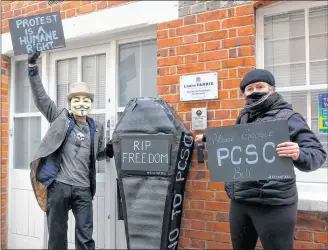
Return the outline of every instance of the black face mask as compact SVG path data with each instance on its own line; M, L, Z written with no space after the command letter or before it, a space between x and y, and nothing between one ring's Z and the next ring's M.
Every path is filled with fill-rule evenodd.
M249 95L246 97L247 105L251 105L257 102L269 94L268 92L253 92L253 93Z

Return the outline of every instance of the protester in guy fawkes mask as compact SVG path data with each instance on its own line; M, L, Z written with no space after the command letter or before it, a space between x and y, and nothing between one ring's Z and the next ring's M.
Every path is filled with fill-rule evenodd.
M95 166L96 160L103 160L107 157L112 158L114 154L110 140L105 147L104 130L103 125L95 121L87 115L91 112L94 95L87 84L83 82L72 84L67 99L70 110L65 109L59 110L47 94L41 82L36 63L40 53L35 52L28 55L28 72L35 105L51 124L50 128L41 143L31 163L31 182L37 200L42 210L46 212L48 225L49 236L48 249L67 249L68 212L71 208L75 219L75 245L77 249L95 249L95 243L92 237L93 231L93 208L92 201L96 191L96 173Z
M259 237L265 250L270 249L293 249L294 233L296 222L298 195L295 178L286 180L280 180L239 182L225 183L225 189L231 201L230 212L230 230L233 248L237 250L248 249L255 249L256 244ZM260 69L256 69L246 74L241 83L240 88L244 95L246 100L246 105L236 120L236 124L255 123L284 119L288 121L290 140L277 146L277 154L281 157L291 157L295 166L301 171L306 172L311 172L321 167L325 161L326 157L326 153L318 139L310 129L305 120L299 113L293 111L292 106L283 100L282 96L275 91L275 81L274 77L270 72ZM206 141L205 135L196 135L196 142Z

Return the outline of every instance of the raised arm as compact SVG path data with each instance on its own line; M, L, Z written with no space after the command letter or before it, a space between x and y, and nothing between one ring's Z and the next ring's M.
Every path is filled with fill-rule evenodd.
M55 104L50 98L43 87L41 79L39 75L39 70L38 66L36 62L40 54L41 53L37 51L30 54L28 56L28 75L33 96L35 105L39 110L46 118L51 124L59 114L60 112L59 110Z

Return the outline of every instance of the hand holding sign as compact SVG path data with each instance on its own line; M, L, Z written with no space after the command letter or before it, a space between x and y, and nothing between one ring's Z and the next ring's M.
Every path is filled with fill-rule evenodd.
M203 134L199 134L201 135L196 135L195 139L195 143L201 143L203 140Z
M33 53L29 53L28 56L28 62L29 66L33 67L34 65L35 67L38 57L39 59L40 53L39 51L34 51Z
M295 161L299 158L300 152L300 151L299 147L297 143L290 142L286 142L278 145L276 150L279 156L282 157L289 157L293 159Z

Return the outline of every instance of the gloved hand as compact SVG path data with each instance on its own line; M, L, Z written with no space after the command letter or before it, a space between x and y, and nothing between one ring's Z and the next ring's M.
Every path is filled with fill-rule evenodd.
M113 158L114 154L113 149L113 145L112 140L109 140L106 144L106 148L105 150L106 154L109 158Z
M38 57L39 59L40 53L39 51L35 51L33 52L28 54L28 64L30 64L35 65L37 61Z

